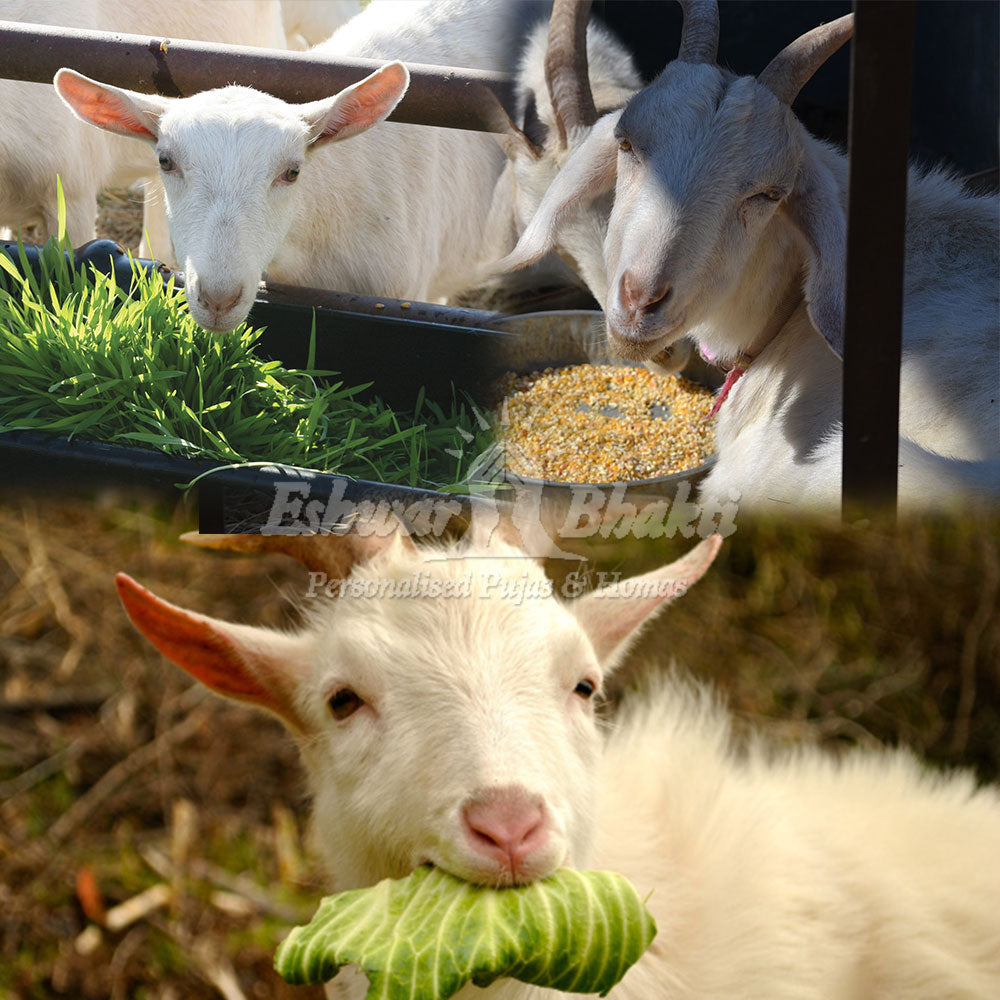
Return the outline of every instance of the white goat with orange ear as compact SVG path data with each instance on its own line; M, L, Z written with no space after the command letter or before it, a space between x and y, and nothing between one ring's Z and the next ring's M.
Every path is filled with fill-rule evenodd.
M391 113L407 87L407 72L396 62L345 93L305 105L292 105L251 88L227 87L179 99L145 95L99 83L63 69L55 76L56 89L75 114L99 128L145 141L149 158L159 164L172 240L194 318L207 329L231 331L247 317L264 270L275 281L368 294L428 300L455 294L480 277L483 263L501 251L486 245L494 187L505 165L503 152L486 133L389 122L365 131ZM521 38L523 5L479 0L374 1L310 53L316 57L356 57L508 72Z
M155 148L166 195L171 236L185 275L186 294L191 313L204 328L225 333L243 322L255 299L262 267L299 234L292 231L295 211L306 198L313 218L301 222L307 234L316 223L318 193L314 188L300 195L299 175L312 176L305 157L325 144L358 136L390 114L408 87L409 75L403 63L393 62L327 100L294 106L249 88L232 86L179 99L145 95L103 85L66 68L56 73L55 86L61 97L85 120L115 134L143 140Z
M714 0L688 0L680 55L622 111L601 118L567 161L504 267L518 267L544 254L579 203L615 192L604 255L610 282L606 310L610 343L624 357L645 361L688 334L731 369L717 423L718 462L701 487L703 497L742 495L743 505L770 509L839 505L845 232L846 158L808 134L789 107L804 82L853 32L851 14L813 30L784 49L758 77L738 77L715 66L719 16ZM900 501L907 506L1000 495L1000 395L997 391L998 208L996 198L973 197L945 173L911 170L909 181L901 400Z
M74 248L96 237L97 195L104 186L126 187L153 180L157 173L156 162L141 147L98 132L69 116L51 85L0 79L0 226L28 231L40 243L57 233L56 177L61 177L66 203L66 234ZM0 0L0 20L238 45L285 48L280 0L172 0L168 4L137 0ZM160 196L147 190L144 227L149 230L153 254L170 260L169 239Z
M671 674L644 697L634 695L605 739L595 717L594 699L641 627L704 573L721 544L714 535L673 564L568 602L558 599L542 569L516 549L455 544L421 552L405 539L350 536L193 536L209 547L284 550L309 566L314 588L327 577L339 596L317 600L303 631L288 634L215 620L168 604L120 573L119 592L132 621L161 651L212 689L279 715L299 744L313 795L315 828L336 890L369 885L429 862L471 882L502 886L541 879L561 865L604 868L625 874L647 900L660 930L651 948L610 995L616 1000L739 997L809 1000L903 997L913 1000L1000 995L1000 795L966 776L932 777L904 752L848 755L838 763L812 750L778 757L758 745L734 749L727 714L710 693ZM461 1000L552 1000L561 994L509 981L460 991ZM331 997L358 999L365 994L364 978L343 973L327 988Z

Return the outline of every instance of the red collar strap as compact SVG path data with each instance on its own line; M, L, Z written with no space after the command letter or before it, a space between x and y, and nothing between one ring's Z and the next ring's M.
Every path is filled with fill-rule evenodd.
M711 410L704 419L708 420L715 416L737 381L749 368L755 356L740 353L731 361L719 363L714 355L699 346L699 352L704 360L727 372L725 380Z

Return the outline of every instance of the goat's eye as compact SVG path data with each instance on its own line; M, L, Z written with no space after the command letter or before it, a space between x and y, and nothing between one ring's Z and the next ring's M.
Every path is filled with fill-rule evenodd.
M624 137L619 138L618 147L620 151L626 152L630 152L632 149L632 145L630 141Z
M281 176L281 180L283 183L290 184L294 183L298 178L300 173L300 167L292 165L286 169Z
M333 716L338 721L346 719L363 706L364 702L351 688L345 687L337 691L329 698L328 705Z
M175 164L171 157L163 153L161 153L158 158L158 162L160 167L163 172L172 172L175 168Z
M774 187L770 187L761 192L765 197L772 201L780 201L784 193L780 188Z
M574 693L586 700L591 698L594 694L596 690L595 684L589 680L583 679L574 687Z

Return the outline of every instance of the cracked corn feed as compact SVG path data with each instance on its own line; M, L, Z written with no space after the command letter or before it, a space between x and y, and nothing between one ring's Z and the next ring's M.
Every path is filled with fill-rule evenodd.
M520 376L509 374L502 378L498 387L503 395L500 443L504 450L508 473L557 482L602 483L645 480L688 470L703 464L714 450L713 422L706 420L714 399L710 390L679 376L655 374L644 368L582 364Z

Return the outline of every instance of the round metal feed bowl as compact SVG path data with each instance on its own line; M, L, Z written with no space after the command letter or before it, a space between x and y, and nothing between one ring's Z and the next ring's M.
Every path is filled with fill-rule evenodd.
M503 361L510 371L522 374L550 367L554 368L583 363L629 367L642 367L613 355L607 343L603 312L588 310L563 310L508 316L492 326L511 335L503 348ZM716 460L713 454L702 465L665 476L621 483L575 483L545 480L506 474L508 482L538 489L551 498L563 497L571 491L590 490L611 491L617 486L623 486L628 494L653 497L661 495L672 500L680 483L688 482L692 487L706 475ZM718 371L705 363L695 351L680 375L715 390L722 382Z

